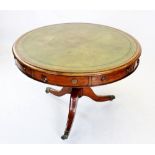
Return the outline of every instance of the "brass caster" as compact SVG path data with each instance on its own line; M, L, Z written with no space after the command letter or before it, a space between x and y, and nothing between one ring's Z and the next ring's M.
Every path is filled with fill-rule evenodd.
M110 101L111 100L115 99L115 96L113 95L108 96L110 97Z
M45 91L47 93L49 93L51 88L49 87L47 87Z
M68 139L69 133L70 132L65 132L64 135L61 136L62 141L63 140Z

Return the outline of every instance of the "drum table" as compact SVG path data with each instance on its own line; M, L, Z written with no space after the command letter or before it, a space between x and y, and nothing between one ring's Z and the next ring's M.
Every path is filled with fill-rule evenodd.
M46 92L57 96L61 96L66 94L70 94L70 101L68 118L64 135L60 138L67 139L69 135L70 131L74 118L77 106L78 99L83 96L86 96L96 101L107 101L112 100L116 97L112 95L103 96L99 96L94 93L91 87L100 85L104 85L110 83L120 80L126 77L135 71L139 63L139 59L141 52L140 44L131 36L124 32L114 28L106 26L96 24L80 23L67 23L63 24L58 24L42 27L31 31L25 34L18 39L13 46L13 52L16 63L19 69L25 74L31 78L41 82L53 85L62 86L63 88L59 91L52 88L46 88Z

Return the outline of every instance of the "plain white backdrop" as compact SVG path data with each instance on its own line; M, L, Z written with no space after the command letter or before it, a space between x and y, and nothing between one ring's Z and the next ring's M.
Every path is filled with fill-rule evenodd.
M154 96L155 84L155 59L155 53L154 55L155 48L154 44L155 40L155 11L0 11L0 87L0 143L155 143L155 100ZM44 92L47 85L41 83L33 80L27 77L19 71L15 65L11 49L14 42L19 36L28 31L41 26L58 23L63 23L65 22L85 22L102 24L114 27L126 31L135 37L142 44L142 54L140 64L137 70L130 76L120 81L105 86L93 87L94 91L98 94L114 94L117 98L111 102L96 102L86 97L80 98L75 120L68 140L63 141L59 138L63 134L65 127L68 113L69 99L69 94L59 98ZM59 87L53 87L59 89Z

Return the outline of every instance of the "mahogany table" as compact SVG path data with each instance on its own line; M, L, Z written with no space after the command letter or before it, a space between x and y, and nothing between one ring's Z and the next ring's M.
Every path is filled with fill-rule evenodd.
M96 95L91 88L93 86L103 85L117 81L122 79L134 72L137 67L139 63L139 59L141 52L141 48L139 43L130 35L124 32L114 28L106 26L96 24L80 23L67 23L63 24L58 24L42 27L31 31L25 34L18 39L13 46L13 52L16 63L19 69L25 74L31 78L48 84L55 85L64 87L59 91L52 88L46 88L46 92L57 96L61 96L66 94L70 94L70 101L68 118L64 135L60 138L67 139L69 135L74 118L76 110L78 99L83 96L87 96L96 101L107 101L112 100L116 97L112 95L102 96Z

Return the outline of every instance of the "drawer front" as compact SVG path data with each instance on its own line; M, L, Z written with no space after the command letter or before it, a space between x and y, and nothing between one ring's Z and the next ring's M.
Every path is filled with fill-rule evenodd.
M138 66L139 62L139 60L136 61L132 64L116 71L111 72L109 73L97 75L89 76L70 76L58 75L52 74L31 68L30 67L25 65L17 60L16 59L16 63L19 69L25 74L35 80L40 81L44 83L60 86L77 87L82 87L93 86L102 85L114 82L118 80L122 79L130 74L135 71Z

